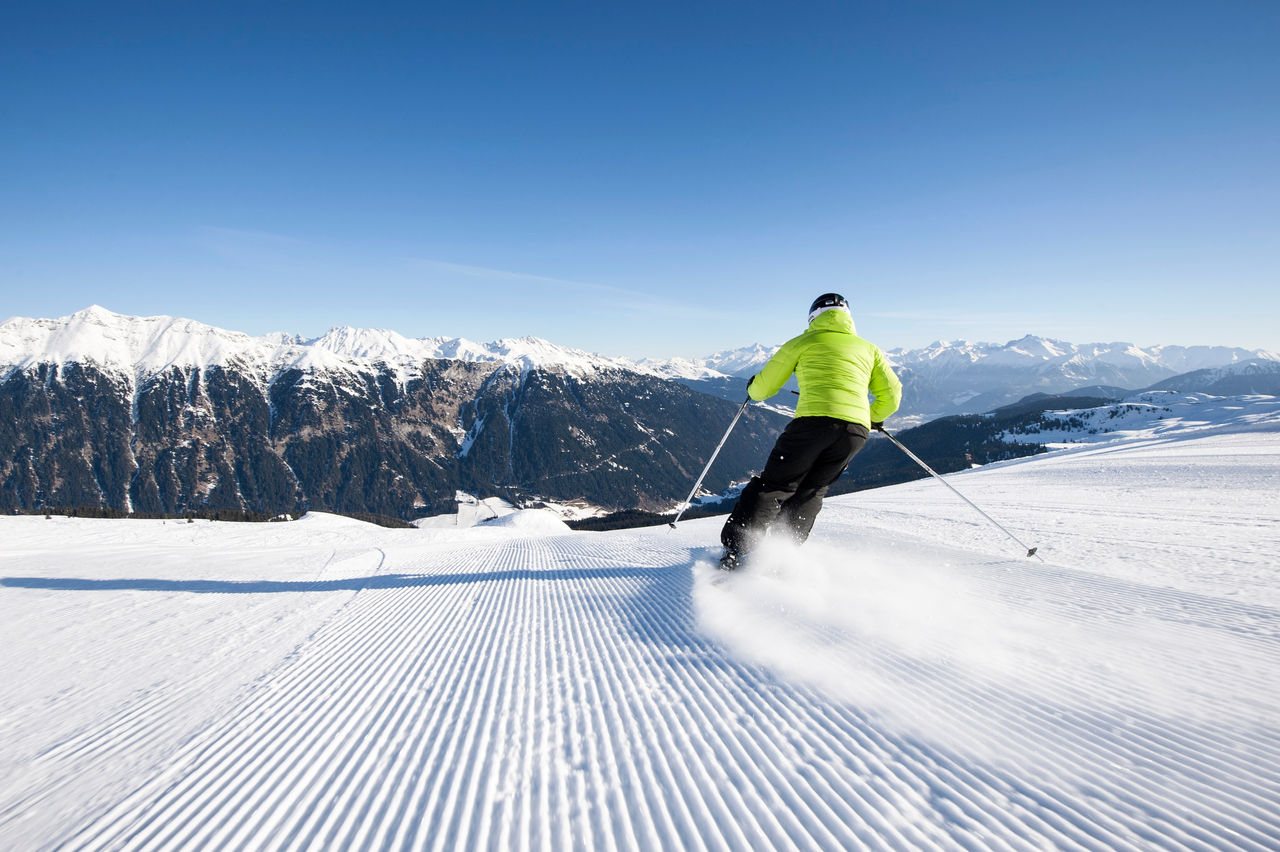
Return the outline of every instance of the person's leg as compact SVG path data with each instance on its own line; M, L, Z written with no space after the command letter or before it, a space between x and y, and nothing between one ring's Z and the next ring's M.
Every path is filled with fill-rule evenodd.
M749 521L753 516L760 498L761 488L760 476L753 476L743 489L731 513L722 528L720 541L728 553L739 554L747 550L746 535Z
M865 444L870 433L855 424L851 424L842 436L821 452L793 495L782 504L777 521L784 525L790 538L801 545L807 540L829 487L843 474L851 460Z
M797 418L791 422L779 437L760 475L752 480L744 490L722 530L721 540L728 552L739 555L751 549L757 539L766 532L777 516L783 503L794 495L816 461L833 440L839 440L847 434L839 422L824 418Z

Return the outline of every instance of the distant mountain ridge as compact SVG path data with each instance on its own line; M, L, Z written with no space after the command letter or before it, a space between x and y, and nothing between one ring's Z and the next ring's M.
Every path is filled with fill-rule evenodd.
M700 359L632 361L587 353L528 336L481 344L461 338L408 338L391 330L338 327L315 339L280 333L256 337L177 317L130 317L95 306L57 320L14 318L0 324L0 510L80 505L153 513L222 509L277 512L309 508L410 517L447 510L457 490L527 502L545 499L616 509L664 510L683 497L744 393L746 381L776 349L758 344ZM1227 347L1137 347L1124 343L1077 345L1030 336L1005 344L939 343L917 350L888 351L905 384L901 428L939 417L994 411L1034 395L1076 394L1111 400L1150 387L1223 395L1280 392L1280 358L1269 352ZM786 416L752 405L708 477L706 488L715 493L758 468ZM973 455L989 462L1012 451L977 424L968 440ZM875 474L872 452L858 466Z
M609 369L622 369L649 375L659 374L625 359L596 355L557 345L535 337L512 338L481 344L462 338L408 338L391 330L336 327L314 340L281 333L258 336L218 328L193 320L165 316L139 317L115 313L96 305L60 319L13 318L0 324L0 370L8 371L45 363L85 362L127 368L145 378L171 367L193 368L250 364L260 371L276 373L291 369L359 369L379 364L401 373L429 360L502 363L524 369L556 366L578 375Z
M1170 390L1211 394L1217 396L1235 396L1253 394L1280 395L1280 362L1258 359L1220 367L1196 370L1161 381L1146 390Z
M614 359L596 356L528 337L481 345L458 338L412 340L390 331L337 328L312 341L281 334L254 337L172 317L130 317L94 307L58 320L12 319L0 325L0 510L32 510L46 506L93 507L150 514L228 509L271 514L311 509L412 518L451 510L456 491L528 502L542 499L601 507L663 509L682 498L719 437L706 424L728 422L736 406ZM724 466L708 475L707 487L719 491L763 457L785 417L753 406L723 449Z
M1280 431L1280 363L1256 361L1245 365L1183 374L1171 383L1178 387L1112 394L1101 388L1096 396L1033 394L1017 402L982 414L951 415L895 432L895 436L937 472L947 473L1078 445L1093 445L1117 440L1182 435L1207 431ZM926 478L928 474L884 438L875 434L849 470L830 490L835 494ZM1245 390L1239 393L1220 393L1203 389L1233 378L1247 379L1252 387L1262 386L1270 391Z
M1080 387L1101 385L1140 390L1183 373L1255 362L1280 362L1280 355L1269 351L1237 347L1164 345L1142 348L1128 342L1077 344L1029 335L1004 344L939 341L919 349L891 349L884 351L905 385L901 415L915 415L918 421L953 414L982 412L1017 401L1030 393L1065 393ZM742 396L743 380L758 371L777 348L755 345L723 353L693 363L706 372L690 379L671 373L691 386L732 399ZM655 371L662 372L662 362L647 362Z
M199 367L251 364L269 372L290 369L360 369L383 364L399 375L428 359L502 363L524 369L559 368L580 376L601 370L621 370L718 389L734 388L729 398L740 398L739 381L756 373L779 347L759 343L698 358L632 360L581 351L529 336L484 343L449 337L409 338L391 330L336 327L314 340L281 332L255 337L190 320L164 316L132 317L94 306L60 319L13 318L0 324L0 372L41 363L82 361L126 367L145 377L172 366ZM1143 348L1124 342L1078 344L1030 335L1003 344L941 340L920 349L889 349L885 352L911 391L905 395L906 410L939 414L977 411L1014 401L1033 392L1060 393L1091 384L1140 389L1180 374L1258 361L1280 363L1280 353L1239 347L1162 345Z

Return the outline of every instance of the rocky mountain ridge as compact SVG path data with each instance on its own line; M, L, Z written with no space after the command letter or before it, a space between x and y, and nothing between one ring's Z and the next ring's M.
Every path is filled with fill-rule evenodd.
M60 319L12 318L0 324L0 379L8 372L40 364L91 363L123 370L145 379L171 368L242 367L269 380L288 370L360 370L382 365L407 380L422 362L437 360L501 363L522 369L556 368L581 376L601 370L626 370L647 375L664 375L625 359L602 356L563 347L535 337L510 338L488 343L443 337L412 339L390 330L336 327L314 340L282 333L258 336L217 328L194 320L164 316L140 317L118 314L96 305Z
M742 397L746 379L774 350L757 345L700 360L636 362L584 353L529 336L482 344L459 338L409 339L392 331L340 327L312 340L284 333L254 337L186 319L126 316L94 307L57 320L12 319L0 325L0 510L32 510L48 505L103 507L146 514L228 509L271 513L309 508L410 518L449 510L457 490L527 503L543 499L617 509L664 510L682 499ZM1030 336L1007 344L935 344L922 350L891 352L906 386L902 427L947 414L991 411L1033 394L1078 393L1110 398L1150 385L1211 393L1274 393L1280 380L1280 360L1268 352L1222 347L1134 347L1127 344L1074 345ZM752 406L705 483L709 492L719 492L760 465L786 415ZM1175 367L1224 362L1170 379ZM978 453L987 462L1006 450L994 444Z
M255 338L182 319L125 317L96 307L61 320L12 320L0 326L0 510L29 510L47 506L89 506L152 514L231 508L266 513L319 509L410 518L449 510L456 491L521 500L583 501L604 508L667 508L682 498L719 437L705 425L730 421L735 405L616 362L528 338L481 345L458 339L412 341L390 332L338 329L312 342L281 334ZM724 449L725 464L707 479L711 490L727 487L730 471L745 472L762 458L785 417L753 406Z

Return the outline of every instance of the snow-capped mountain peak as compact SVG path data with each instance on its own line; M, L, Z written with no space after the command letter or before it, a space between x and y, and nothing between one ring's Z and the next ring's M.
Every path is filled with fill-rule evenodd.
M55 320L14 318L0 325L0 366L11 368L43 363L88 362L147 373L158 372L171 365L183 366L221 363L289 346L282 335L255 339L243 333L214 328L194 320L162 316L140 317L118 314L95 305L65 317Z
M919 370L962 363L1001 366L1044 364L1078 364L1101 363L1118 367L1163 370L1170 374L1255 359L1280 360L1280 355L1263 350L1249 350L1237 347L1181 346L1156 346L1145 350L1129 342L1076 344L1029 335L1020 339L1001 344L962 341L939 341L919 349L893 349L886 352L895 365Z
M591 354L583 351L557 345L538 337L526 336L518 338L506 338L487 344L482 350L488 357L480 360L498 360L525 370L542 367L556 366L575 374L587 373L605 367L621 367L634 370L636 366L630 362Z
M602 369L624 369L653 374L657 372L625 360L605 357L557 345L536 337L507 338L490 343L478 343L461 338L409 338L393 330L335 326L319 338L309 339L279 332L257 337L212 326L190 319L161 316L142 317L120 314L96 305L58 319L11 318L0 325L0 367L5 373L43 363L87 362L118 369L144 379L172 367L201 368L231 364L251 365L272 374L286 368L315 369L358 369L381 363L401 373L429 360L441 359L505 363L523 371L536 368L558 368L581 376Z
M379 329L360 329L349 326L332 327L325 335L310 343L314 346L355 361L379 361L394 362L418 348L415 342L394 331Z
M627 360L589 353L528 335L481 343L457 337L410 338L392 330L336 326L315 340L278 332L256 337L183 318L127 316L96 305L58 319L14 318L0 324L0 376L41 363L89 362L123 371L141 382L171 367L198 368L235 364L266 380L286 369L321 370L360 370L381 364L408 380L429 359L503 363L520 372L542 367L585 377L607 370L621 370L685 382L712 393L737 397L742 389L735 381L756 373L778 348L759 343L701 358ZM1004 344L941 340L919 349L891 349L885 353L908 385L902 413L925 416L986 410L1034 392L1060 393L1084 386L1102 385L1138 389L1183 373L1255 361L1280 361L1280 355L1267 351L1228 347L1166 345L1143 348L1127 342L1076 344L1029 334Z
M674 358L670 359L644 359L638 362L638 366L642 369L667 378L681 380L702 380L727 378L725 374L707 365L706 361L698 359L684 358Z
M1136 390L1193 370L1255 361L1280 362L1280 355L1267 351L1228 347L1155 346L1145 349L1128 342L1077 344L1030 334L1003 344L941 339L919 349L890 349L884 353L905 382L901 415L927 419L943 415L986 411L1035 392L1062 393L1083 387L1104 386ZM776 349L758 344L693 360L645 361L644 366L658 373L731 398L740 395L740 385L726 383L727 378L744 378L758 371Z
M707 365L724 374L735 376L744 376L756 373L777 350L779 346L766 346L757 343L738 349L720 351L706 359Z
M1028 357L1045 360L1063 357L1071 348L1069 344L1029 334L1022 338L1008 343L1005 347L1009 352Z

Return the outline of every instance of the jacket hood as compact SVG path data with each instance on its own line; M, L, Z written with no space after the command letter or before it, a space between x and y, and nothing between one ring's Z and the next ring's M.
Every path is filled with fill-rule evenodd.
M833 309L822 312L809 323L808 331L838 331L852 334L856 333L854 324L850 314L843 310Z

